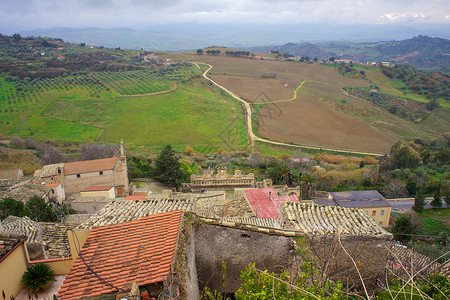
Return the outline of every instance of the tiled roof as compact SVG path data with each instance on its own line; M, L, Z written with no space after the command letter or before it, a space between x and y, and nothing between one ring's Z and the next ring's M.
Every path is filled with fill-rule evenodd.
M103 279L116 287L121 288L128 284L135 282L140 286L164 281L170 273L174 257L182 214L180 210L145 217L129 222L98 227L91 231L80 253L87 264ZM101 283L98 278L88 270L82 259L78 257L58 292L57 297L63 300L86 298L114 292L118 290Z
M217 217L224 218L254 218L256 217L252 209L247 201L244 197L240 197L242 198L237 198L220 205L212 205L201 207L199 207L199 203L197 201L197 206L195 210L196 214L200 216L206 217L217 218Z
M10 251L11 251L19 244L23 242L26 238L26 236L22 234L16 234L12 233L0 232L0 262L8 255Z
M146 193L145 195L138 195L132 194L134 195L127 195L125 198L125 200L145 200L146 196L147 197Z
M88 214L74 214L72 215L66 215L63 220L63 223L68 224L81 224L87 221L92 215Z
M40 184L31 184L27 183L7 191L0 191L0 198L9 197L10 197L16 200L21 201L25 203L28 199L34 195L43 196L47 194L51 191L51 188L47 186Z
M46 222L36 222L26 217L22 217L22 218L10 216L2 222L3 231L11 233L24 234L28 236L27 242L34 243L41 243L44 247L44 254L46 258L55 258L66 257L70 255L69 247L66 236L67 230L73 229L77 224L48 223Z
M342 207L353 208L381 207L391 207L391 205L378 191L374 190L368 190L364 191L356 191L334 192L330 192L329 194L332 198L338 205Z
M79 229L88 229L106 225L127 222L138 219L142 217L164 212L179 210L188 211L193 211L194 200L190 199L152 199L150 200L113 200L103 207L97 214L90 217L89 220L78 226Z
M333 234L356 235L378 235L385 236L390 234L374 222L365 211L359 209L338 207L334 206L322 206L311 204L286 202L281 205L281 217L286 222L286 226L307 234L318 234L322 235Z
M102 159L83 161L77 162L73 162L64 164L64 175L70 175L84 173L100 171L113 169L120 157L113 157L111 158Z
M45 165L40 169L39 169L34 172L34 176L37 177L46 177L53 176L58 174L58 168L62 170L64 166L64 163L58 163L60 164L55 164Z
M255 189L245 190L245 194L253 210L258 218L279 218L279 207L282 203L287 201L292 202L298 202L299 200L296 195L286 196L278 196L276 191L272 188L265 188L261 189Z
M398 274L406 271L409 272L412 270L416 273L420 271L421 275L422 274L432 273L437 270L441 270L442 265L439 263L434 261L429 257L416 252L404 246L395 244L387 244L388 250L389 267Z
M50 184L45 184L46 186L54 188L55 187L59 186L61 184L59 183L48 183Z
M87 187L80 192L84 192L101 191L108 191L112 188L114 187L110 185L106 186L95 186Z

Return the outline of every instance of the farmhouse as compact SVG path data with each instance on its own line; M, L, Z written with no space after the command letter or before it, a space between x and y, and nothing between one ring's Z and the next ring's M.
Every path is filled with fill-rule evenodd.
M315 205L316 204L331 206L337 206L349 208L359 208L364 210L375 220L378 225L386 228L389 224L391 209L392 205L376 190L367 190L365 191L358 191L336 192L330 192L327 200L314 200Z
M51 190L49 194L49 199L57 202L60 204L62 204L65 199L65 194L63 185L59 183L48 183L50 184L45 184L46 186L51 188Z
M79 193L86 188L98 186L113 186L115 195L121 196L129 193L129 186L125 152L123 141L121 141L120 156L102 159L76 162L47 165L41 169L36 171L34 176L38 178L34 182L49 183L59 183L63 185L67 197L68 196Z

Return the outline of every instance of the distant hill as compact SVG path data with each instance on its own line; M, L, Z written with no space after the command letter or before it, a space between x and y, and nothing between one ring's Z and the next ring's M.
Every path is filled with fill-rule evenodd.
M290 43L280 46L274 46L256 47L250 48L251 51L260 52L267 52L271 50L277 50L289 53L295 56L307 56L311 58L316 57L320 59L327 59L332 56L337 58L357 60L362 62L371 61L377 62L384 61L388 61L392 63L406 63L423 70L434 71L439 71L450 75L450 40L441 38L435 38L419 35L419 36L400 41L395 41L371 43L329 42L312 44L310 43L304 43L298 44Z

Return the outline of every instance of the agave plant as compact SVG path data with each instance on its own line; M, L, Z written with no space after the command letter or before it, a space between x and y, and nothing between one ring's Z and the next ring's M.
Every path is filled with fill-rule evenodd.
M37 263L28 267L26 271L22 277L22 282L28 291L36 293L47 288L50 282L55 281L55 274L49 265L41 263Z

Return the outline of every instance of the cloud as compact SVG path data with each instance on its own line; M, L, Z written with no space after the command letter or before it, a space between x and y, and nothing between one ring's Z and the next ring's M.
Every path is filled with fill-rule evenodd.
M317 23L338 24L368 24L410 22L445 23L450 24L448 13L450 6L447 0L428 0L425 5L423 1L417 0L380 0L376 1L350 0L340 0L339 3L333 0L229 0L76 0L0 0L0 28L32 29L37 28L58 26L69 27L138 27L142 28L157 24L202 23L224 23L285 24Z

